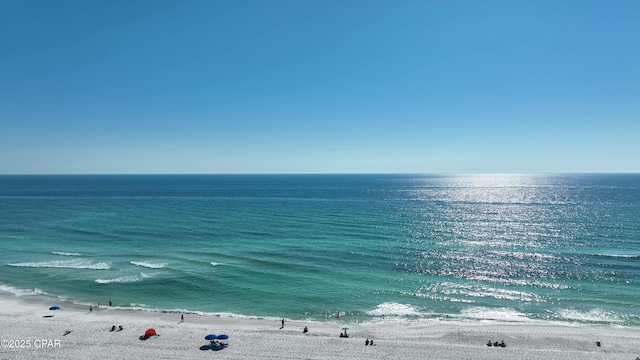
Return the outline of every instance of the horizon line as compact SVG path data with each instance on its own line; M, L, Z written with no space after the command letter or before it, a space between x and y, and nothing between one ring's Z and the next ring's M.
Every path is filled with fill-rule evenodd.
M621 175L628 174L640 174L640 171L596 171L594 172L362 172L358 173L336 172L293 172L289 173L285 172L262 172L212 173L8 173L4 174L0 173L0 176L200 176L223 175L572 175L609 174L613 175L617 174Z

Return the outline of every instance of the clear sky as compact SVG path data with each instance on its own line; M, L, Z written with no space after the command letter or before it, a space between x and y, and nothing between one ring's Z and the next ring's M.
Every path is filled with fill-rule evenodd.
M248 1L126 1L2 0L0 4L0 174L85 173L525 173L568 172L640 172L640 1L539 0L523 1L401 1L264 0Z

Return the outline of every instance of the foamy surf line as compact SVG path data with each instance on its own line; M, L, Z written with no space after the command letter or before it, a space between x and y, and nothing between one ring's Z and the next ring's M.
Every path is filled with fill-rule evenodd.
M71 260L62 260L39 262L8 263L7 266L16 267L44 268L55 268L82 269L103 270L107 270L111 268L111 264L108 262L97 262L95 263L88 260L82 259L75 259Z
M450 314L436 313L428 309L422 309L406 304L389 302L378 305L375 309L364 312L375 319L366 320L362 323L399 322L412 321L416 319L430 319L434 321L458 321L467 323L476 321L502 323L518 323L559 324L575 326L580 325L588 326L595 325L604 325L617 326L625 323L625 317L632 316L627 314L620 314L598 308L585 311L573 309L559 309L553 312L553 318L541 318L506 307L499 307L493 308L478 306L472 306L462 309L459 314Z
M101 284L120 283L133 283L145 280L152 277L157 274L151 274L141 273L139 274L131 275L108 279L96 279L94 282Z
M595 326L582 327L542 324L486 323L480 322L466 323L451 321L433 322L422 319L402 324L359 324L294 321L286 319L283 329L280 319L256 319L225 317L215 317L186 313L182 322L183 313L125 310L102 306L89 313L86 307L57 301L49 297L39 296L37 301L28 301L3 292L0 301L0 328L11 328L11 339L48 339L58 342L59 346L44 349L47 358L66 359L94 358L106 349L117 349L120 358L165 358L198 359L213 356L228 359L264 359L266 354L271 354L280 359L304 359L311 355L317 360L340 359L364 360L377 359L463 359L473 355L474 360L548 359L552 360L581 359L634 359L639 355L637 345L640 341L638 329ZM21 359L41 355L32 349L15 347L2 349L2 359ZM203 338L210 333L227 334L229 346L212 354L210 343ZM152 327L159 336L143 341L138 338ZM506 348L489 347L485 344L489 341L505 341ZM349 338L339 338L343 328L347 328ZM112 325L123 326L123 331L109 331ZM388 305L399 313L409 309ZM54 314L47 309L55 305L61 306ZM365 340L373 339L375 346L365 345ZM305 326L309 332L302 333Z
M144 267L154 269L159 269L164 267L168 265L168 263L154 263L144 262L134 261L130 261L130 264L141 267Z
M51 253L56 255L67 256L83 256L83 254L79 253L72 253L66 252L52 251Z

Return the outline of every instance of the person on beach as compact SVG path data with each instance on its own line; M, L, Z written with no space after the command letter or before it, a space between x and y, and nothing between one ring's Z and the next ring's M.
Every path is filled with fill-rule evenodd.
M122 325L119 326L117 331L122 331L124 329Z
M284 327L285 320L283 318L281 321L281 328L279 329L283 329Z
M369 339L367 338L365 342L365 345L368 346L369 344Z
M116 326L114 324L110 330L112 332L116 330Z
M113 306L112 305L112 301L110 299L109 301L109 307Z
M90 305L89 309L89 313L92 313L93 309L94 308Z
M373 346L374 344L373 339L371 339L369 343L370 346Z
M307 333L308 331L308 329L306 325L303 330L303 333Z
M181 314L181 323L184 322L184 314Z

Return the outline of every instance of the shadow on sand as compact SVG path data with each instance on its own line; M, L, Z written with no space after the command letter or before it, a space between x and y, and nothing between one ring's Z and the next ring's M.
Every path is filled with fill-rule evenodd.
M199 349L203 351L210 350L215 351L219 351L227 347L228 345L229 344L214 342L209 343L211 344L201 346Z

